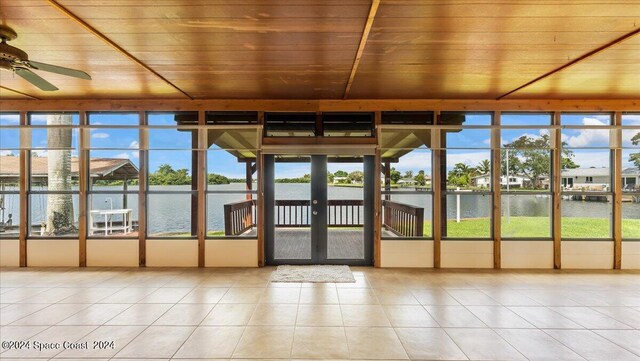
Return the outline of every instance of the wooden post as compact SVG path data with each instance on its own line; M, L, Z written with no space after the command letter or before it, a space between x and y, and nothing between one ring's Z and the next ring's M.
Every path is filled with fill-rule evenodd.
M252 190L253 170L252 162L250 161L246 161L245 164L245 176L246 188L247 192ZM252 199L252 194L248 193L247 193L245 198L248 200Z
M446 179L442 173L444 152L441 149L441 137L439 129L434 129L432 136L432 186L433 198L432 223L433 241L434 245L433 250L433 258L434 268L441 268L441 246L443 225L446 224L446 219L442 218L443 214L442 207L443 179ZM434 124L438 125L439 112L434 112ZM446 208L444 213L446 217Z
M207 230L206 217L206 192L208 180L206 155L208 147L207 136L207 131L204 129L199 129L195 131L197 140L195 145L198 149L193 153L197 154L197 172L194 172L194 177L197 177L196 184L197 193L196 200L197 223L196 225L198 241L198 267L205 267L205 250ZM201 109L198 113L198 124L202 126L206 124L206 112Z
M381 267L381 250L382 216L381 183L380 185L381 163L381 151L378 147L375 152L374 167L374 174L370 175L375 177L374 180L374 188L373 192L374 200L373 207L374 205L374 220L373 224L374 228L373 232L374 244L374 267Z
M500 128L493 128L491 131L491 146L492 162L491 169L492 173L493 203L493 212L492 216L493 220L493 228L494 262L494 268L499 269L501 268L501 181L501 143ZM501 125L501 111L495 111L493 118L493 123L496 127Z
M613 167L614 171L613 178L613 195L614 199L613 206L613 230L614 252L613 269L621 269L622 263L622 177L622 129L614 129L614 148ZM614 126L622 126L622 113L618 111L614 116Z
M562 136L560 128L556 128L555 131L552 149L553 155L552 159L553 175L552 183L553 197L553 227L552 231L553 235L554 251L554 269L561 269L561 238L562 240L561 227L562 216L561 209L561 183L562 161ZM553 112L553 126L559 126L561 122L561 112Z
M88 124L86 111L79 111L80 130L78 158L79 204L79 254L79 267L87 267L87 212L88 204L87 195L87 190L89 178L89 151L90 141L88 135L89 130L84 127Z
M20 267L27 267L27 238L29 234L30 226L28 203L28 185L30 159L30 152L26 149L31 148L31 144L30 133L27 134L25 130L28 124L27 111L21 111L19 117L20 127L20 148L19 152L20 156L19 177L19 199L20 207L19 212L20 216L19 231L19 261Z
M374 176L373 189L374 205L374 219L373 224L374 228L373 237L373 251L374 267L381 267L381 236L382 218L381 186L380 182L381 168L381 151L379 147L376 147L374 158L374 171L372 176ZM374 122L376 130L381 123L381 112L377 110L374 114Z
M139 215L138 216L139 259L139 267L146 267L146 247L147 225L147 197L148 150L148 133L146 129L139 128L139 160L140 164L139 173L138 208ZM147 123L146 115L144 111L139 111L139 123L141 126Z
M384 169L385 187L385 191L390 191L391 189L391 164L390 160L386 159L384 165ZM391 200L391 196L390 194L386 194L385 196L385 200Z

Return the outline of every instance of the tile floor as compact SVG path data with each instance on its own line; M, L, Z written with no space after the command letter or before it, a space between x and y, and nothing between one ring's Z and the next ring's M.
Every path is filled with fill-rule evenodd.
M104 360L235 359L438 360L640 360L640 272L500 271L451 271L354 268L356 284L281 284L268 282L273 268L258 269L0 269L0 331L2 359L83 359ZM51 346L65 341L78 345L87 344L88 349L58 349ZM30 349L9 349L10 341L30 341ZM34 349L37 341L43 350ZM103 346L93 350L94 343Z

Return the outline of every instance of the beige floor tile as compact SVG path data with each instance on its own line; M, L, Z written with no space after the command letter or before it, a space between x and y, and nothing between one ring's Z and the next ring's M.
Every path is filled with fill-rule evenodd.
M589 360L605 360L628 361L640 361L640 356L635 355L628 351L589 330L545 330L545 332L586 359Z
M612 342L632 352L638 356L640 356L640 342L637 341L640 340L640 331L636 330L594 330L594 332Z
M549 307L554 311L586 328L597 329L630 329L631 327L614 319L592 309L587 307Z
M125 346L141 333L145 328L145 326L101 326L89 334L82 338L79 342L87 342L89 349L68 349L59 354L57 357L64 358L76 357L81 358L112 357L122 350Z
M558 291L550 290L520 290L524 295L532 299L540 304L544 306L581 306L581 304L575 300L571 298L571 294L567 291L562 292Z
M437 328L397 328L396 332L406 351L411 359L431 360L466 360L467 358L464 354L447 334L444 330Z
M120 290L119 288L82 288L80 291L60 301L59 303L96 303L107 297L111 296Z
M4 326L0 328L0 342L9 341L19 341L26 340L32 337L48 328L50 326ZM4 351L3 348L0 352Z
M289 358L290 356L294 333L294 327L278 326L247 326L243 334L233 355L234 358Z
M451 289L446 291L462 305L500 305L497 301L490 297L486 294L479 290L453 289Z
M209 326L205 327L198 327L177 352L175 358L187 358L191 359L196 358L230 358L232 355L244 330L244 326L222 327L214 327Z
M420 304L416 298L413 295L409 289L403 288L386 288L382 289L374 289L374 292L378 299L380 304L387 305L418 305Z
M127 287L129 288L124 288L117 292L100 300L98 303L136 303L150 294L156 291L158 289L155 287Z
M192 288L160 288L147 296L140 300L139 303L177 303L187 294L192 291Z
M335 286L337 288L370 288L371 286L366 278L366 277L358 275L355 272L354 275L355 282L340 283L336 283Z
M163 325L168 326L172 325L195 326L199 325L215 306L212 304L176 304L159 318L155 321L154 325Z
M481 291L486 294L490 297L495 300L500 304L504 306L539 306L540 304L532 299L526 296L518 291L512 290L502 290L482 289Z
M36 288L32 287L25 287L21 288L15 288L11 290L0 295L0 303L18 303L23 300L30 298L51 288L48 287L40 287Z
M473 327L477 328L488 327L484 323L463 306L423 306L426 310L435 321L442 327Z
M611 307L590 307L600 313L632 327L636 329L640 329L640 310L635 309L631 307L619 306L615 306Z
M350 327L390 327L391 325L381 305L341 305L342 317L344 325Z
M247 325L256 307L256 304L217 304L205 319L203 320L201 325L220 326L240 326Z
M7 325L15 321L48 307L48 305L44 304L12 304L5 307L0 310L0 325Z
M345 328L350 355L351 359L367 359L386 360L409 359L395 331L391 328L346 327Z
M585 360L573 351L542 331L533 329L499 329L495 331L527 358L532 361L562 361Z
M108 325L151 325L161 316L171 308L172 304L135 304L106 323Z
M339 302L337 290L335 287L302 287L300 295L300 304L338 304Z
M343 326L343 323L341 309L339 305L304 305L302 304L298 306L298 313L296 321L296 326Z
M265 288L257 288L253 287L249 288L240 287L238 288L231 288L222 298L218 303L258 303L261 297L265 290Z
M90 305L87 304L53 304L41 310L31 314L12 323L14 325L54 325L79 312Z
M30 338L29 340L33 346L27 349L14 349L6 351L2 353L2 358L8 357L31 358L46 358L53 357L63 351L62 349L62 345L64 341L73 342L77 341L95 329L97 326L52 326ZM46 347L41 349L35 348L35 340L43 344L56 344L60 345L59 348L54 348Z
M214 304L220 301L220 300L225 294L228 290L228 288L195 288L183 298L180 301L180 303L212 303Z
M390 322L393 327L438 327L438 324L422 306L406 305L385 305L384 308L386 314Z
M413 289L412 292L415 298L423 305L460 305L459 302L448 293L444 290L440 289L433 290L421 289Z
M583 327L547 307L540 307L518 306L516 307L507 307L513 312L538 328L551 329L579 329Z
M370 305L379 304L379 302L373 291L371 289L361 288L363 289L353 288L338 288L338 293L339 301L341 305Z
M61 325L102 325L118 315L131 306L130 304L93 304L59 323Z
M298 304L300 297L300 288L282 288L278 287L274 288L267 288L262 295L259 301L261 303L284 304Z
M490 329L458 328L449 328L445 330L450 337L469 359L474 360L526 360L526 358L496 333Z
M258 304L254 312L249 321L249 325L260 326L291 326L295 325L297 313L298 305L296 304L291 305L287 304Z
M195 327L177 326L150 326L139 335L124 348L116 354L116 358L158 358L171 357L191 334Z
M347 341L344 328L340 327L296 327L295 331L291 357L299 358L320 359L345 359L349 358L349 350L347 345Z
M56 303L73 295L82 290L77 288L61 287L56 287L58 288L53 288L40 292L35 295L18 301L17 303L42 303L49 304Z
M467 306L466 308L488 326L492 328L534 328L534 326L507 308L502 306Z

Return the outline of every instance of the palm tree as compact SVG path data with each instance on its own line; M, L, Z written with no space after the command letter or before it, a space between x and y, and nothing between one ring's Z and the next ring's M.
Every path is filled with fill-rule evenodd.
M47 130L48 160L48 192L67 192L71 190L71 158L72 132L71 128L59 128L56 126L65 126L72 125L72 119L71 115L61 114L52 114L47 116L47 125L54 127ZM72 196L70 193L62 194L50 193L48 196L46 230L47 234L56 234L70 231L75 228L73 224L74 218Z
M483 175L485 174L489 174L491 169L491 164L489 160L488 159L484 159L476 168L478 173Z

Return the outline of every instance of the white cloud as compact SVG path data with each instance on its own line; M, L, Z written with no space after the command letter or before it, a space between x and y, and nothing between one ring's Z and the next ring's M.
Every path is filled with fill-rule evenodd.
M605 129L579 129L577 135L569 135L565 138L564 136L562 141L565 141L569 147L584 147L604 145L608 145L609 141L609 130ZM595 118L583 118L582 121L583 125L598 126L606 125L606 122Z
M593 167L597 168L608 167L610 166L610 155L608 151L601 151L597 152L574 152L573 161L581 167L579 168L589 168Z
M113 156L113 158L122 159L130 159L139 158L139 156L138 152L123 152Z
M456 163L463 163L470 166L475 166L479 165L482 161L486 159L490 159L490 154L487 152L474 152L470 153L447 153L447 169L452 169Z
M38 157L47 157L48 155L48 151L46 150L32 150L32 154L34 154Z
M12 156L14 155L12 151L10 150L1 150L0 152L0 156Z
M19 123L19 115L17 114L0 114L0 122L4 124L5 125L18 125Z
M134 140L135 141L133 141L129 144L129 148L134 149L138 149L139 147L139 142Z
M110 137L111 136L107 133L94 133L93 135L92 133L92 138L101 139L105 139Z

